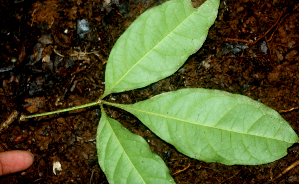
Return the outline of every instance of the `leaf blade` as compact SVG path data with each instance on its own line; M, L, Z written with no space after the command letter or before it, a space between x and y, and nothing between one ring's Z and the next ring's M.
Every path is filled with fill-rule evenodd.
M208 29L212 25L216 18L219 4L219 0L209 0L197 9L192 8L189 0L172 0L147 11L137 18L125 32L116 42L110 54L107 64L105 78L105 82L106 88L103 97L111 93L115 93L143 87L160 80L174 73L177 69L181 67L188 57L200 48L207 37Z
M169 173L169 171L162 159L156 154L152 153L146 141L141 137L130 132L124 128L120 123L115 120L110 118L103 112L101 118L97 133L97 146L98 158L101 168L105 174L109 183L146 183L175 183Z
M160 95L147 100L130 105L120 105L119 107L133 114L162 139L176 147L176 149L190 157L209 162L220 162L228 165L239 164L254 165L268 163L276 160L286 155L287 148L299 140L297 135L284 119L275 111L263 104L241 95L227 93L222 91L196 88L198 89L184 89Z

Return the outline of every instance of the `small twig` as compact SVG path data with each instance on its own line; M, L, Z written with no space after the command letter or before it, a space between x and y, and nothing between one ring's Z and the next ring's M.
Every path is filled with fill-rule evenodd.
M266 42L267 40L268 42L272 40L273 36L278 28L278 25L273 32L268 40L266 38Z
M242 39L232 38L225 38L226 41L230 41L243 42L247 43L250 42L250 41Z
M61 57L65 57L65 56L59 53L56 49L55 47L53 50L55 54L56 54Z
M299 109L299 107L295 107L285 110L279 110L279 113L284 113L293 111Z
M187 167L186 167L181 170L176 171L173 175L179 174L180 173L186 170L190 167L190 162Z
M249 47L250 47L255 44L260 40L266 36L274 27L278 25L278 24L282 19L281 18L284 13L285 13L285 9L280 15L278 19L275 23L276 24L274 24L261 36L249 45Z
M81 52L79 52L75 51L74 54L70 54L70 56L77 56L78 57L87 55L94 54L94 55L98 54L98 51L86 52L87 51L83 52L79 51Z
M272 53L271 48L269 43L269 39L268 41L266 36L265 38L267 39L265 39L267 46L269 50L271 61L272 59Z
M9 125L17 119L18 115L19 114L17 110L15 110L8 116L7 120L0 124L0 132L5 129L7 129Z
M90 184L92 183L92 181L94 173L94 169L93 168L92 173L90 179Z
M273 181L279 179L280 177L288 172L294 168L299 165L299 160L296 161L285 169L285 170L278 175Z

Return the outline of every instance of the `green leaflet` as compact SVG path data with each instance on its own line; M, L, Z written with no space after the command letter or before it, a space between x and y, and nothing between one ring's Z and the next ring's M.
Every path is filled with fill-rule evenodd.
M191 54L195 53L202 45L207 36L209 27L213 24L217 15L220 0L208 0L196 10L191 5L190 0L171 0L147 11L137 18L117 41L114 46L111 52L107 63L105 79L105 91L102 98L111 93L116 93L143 87L160 80L172 74L180 68Z
M156 154L152 153L146 141L141 137L132 133L126 129L117 121L108 117L102 108L102 114L97 133L97 149L99 164L106 176L110 184L116 183L117 184L132 184L139 183L137 184L146 183L150 184L157 183L175 183L169 173L169 171L162 159Z
M287 154L287 148L299 140L297 135L289 125L277 112L266 106L245 96L230 93L217 90L213 90L197 88L198 89L184 89L156 96L150 99L131 105L112 104L133 114L162 139L175 146L177 150L190 157L209 162L218 162L229 165L236 164L254 165L268 163L279 159Z

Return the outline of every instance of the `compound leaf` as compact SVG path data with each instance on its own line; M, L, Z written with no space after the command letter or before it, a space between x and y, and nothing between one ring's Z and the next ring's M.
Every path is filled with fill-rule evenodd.
M139 119L157 135L167 142L175 146L177 150L190 157L208 162L218 162L229 165L236 164L254 165L268 163L276 160L286 155L288 149L293 143L298 142L298 137L289 125L277 112L261 103L244 96L221 91L197 88L198 89L184 89L156 96L150 99L130 105L116 105L119 107L135 115Z
M169 171L162 159L151 151L146 141L141 137L132 133L123 127L120 123L115 120L110 118L103 111L97 132L97 149L99 164L106 176L110 184L114 183L119 184L146 183L150 184L155 183L175 183L169 173Z
M115 44L111 52L107 63L105 75L105 91L102 98L111 93L116 93L143 87L160 80L169 76L179 69L191 54L195 53L202 45L206 38L210 27L214 22L217 15L220 0L208 0L197 9L192 7L190 0L171 0L149 10L138 17L122 35Z

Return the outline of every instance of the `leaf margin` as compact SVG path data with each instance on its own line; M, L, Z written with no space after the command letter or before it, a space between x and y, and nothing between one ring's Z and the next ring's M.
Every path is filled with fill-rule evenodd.
M209 28L212 26L217 16L220 0L207 0L206 2L196 9L192 7L190 0L170 0L156 7L150 9L141 14L129 27L121 36L117 41L112 49L107 63L105 75L105 90L103 96L100 98L102 99L106 96L112 93L118 93L143 87L147 86L151 84L167 77L171 75L179 69L183 65L190 55L196 52L203 44L207 36ZM186 51L186 56L181 56L182 58L174 63L173 61L169 62L163 61L165 62L164 67L171 64L174 68L171 69L164 74L160 73L150 76L150 80L147 76L146 82L144 82L140 85L138 85L131 87L127 87L131 84L126 83L122 89L118 90L114 90L115 86L119 84L121 80L128 75L127 71L124 76L119 79L113 80L114 82L110 82L114 76L116 70L121 70L121 68L127 68L126 63L121 61L117 61L113 59L115 55L121 55L125 53L125 51L121 51L123 47L127 47L127 43L123 46L125 37L130 37L130 34L135 28L142 19L152 12L167 5L171 5L178 2L182 3L186 7L184 8L189 8L188 11L192 11L192 15L200 14L199 17L204 17L208 19L204 21L206 25L206 30L200 26L197 31L203 32L196 44L195 42L195 38L191 38L191 43L186 46L194 44L195 44L193 49ZM215 14L211 14L211 17L205 17L203 13L208 11L214 5L213 13ZM137 77L133 80L129 83L136 83L141 77L136 76ZM174 31L178 28L176 28L168 34L178 34ZM142 58L132 66L134 68L143 58ZM152 49L159 45L160 41L157 41L157 43ZM150 63L146 63L144 65L148 67ZM135 44L136 40L134 40L131 45ZM186 43L185 47L179 50L185 50L186 45ZM162 64L161 66L155 68L161 68ZM141 75L147 72L143 72ZM168 17L165 15L166 19ZM192 36L195 34L193 32ZM166 39L164 37L162 40ZM131 67L130 70L133 68Z
M271 148L272 151L276 149L276 151L281 153L276 153L271 156L274 157L265 161L259 160L258 162L258 158L254 161L245 161L241 159L225 160L203 160L199 153L193 154L187 153L190 152L185 150L184 145L182 149L182 147L178 147L175 142L170 140L169 132L165 133L156 133L163 128L159 127L155 129L146 122L146 118L142 118L136 114L137 108L131 108L138 104L142 103L146 100L132 104L111 104L107 103L107 105L112 105L120 108L129 112L135 116L145 125L153 132L162 139L167 142L175 146L177 150L186 155L193 158L207 162L219 162L228 165L232 165L236 164L241 165L256 165L268 163L276 160L281 158L287 154L287 148L289 147L294 143L299 142L298 136L290 126L281 116L281 115L272 109L257 101L253 100L246 96L240 95L218 90L212 90L200 88L189 88L185 89L182 89L174 92L179 93L179 92L191 90L198 90L196 89L211 91L232 97L238 97L237 100L242 102L246 102L248 101L258 108L262 108L265 114L273 114L273 117L277 118L287 126L288 131L292 132L292 137L290 142L283 145L284 147L283 151L275 148ZM173 92L169 92L167 93L161 94L147 100L155 101L160 97L168 94ZM256 154L263 154L263 152L257 152ZM140 107L138 107L138 111L140 112ZM252 159L255 157L247 158L248 159ZM159 104L155 107L159 108ZM176 141L180 141L177 138ZM161 120L160 124L163 121ZM287 134L283 134L283 136ZM180 135L175 135L178 136ZM270 139L269 140L271 143ZM261 145L256 145L259 146Z
M123 138L120 136L126 136L133 139L136 144L134 148L140 143L145 149L139 151L140 154L136 154L134 155L138 161L131 162L136 170L137 167L141 170L140 177L145 181L141 183L152 183L149 181L154 180L156 183L155 179L151 179L155 175L152 173L156 173L164 183L175 183L169 172L168 168L165 164L161 157L151 151L147 142L140 136L132 133L128 130L123 127L119 122L113 119L108 117L101 106L102 111L102 115L97 131L96 143L98 159L98 163L105 174L109 183L132 183L132 181L128 181L120 180L121 176L126 177L130 175L123 173L128 171L123 169L117 171L116 168L112 173L113 160L117 158L113 155L108 155L106 160L107 150L103 144L108 141L106 135L108 132L102 130L108 130L104 128L107 126L111 128L112 133L118 134L119 138L118 141L123 142L127 141ZM131 148L126 147L124 150L130 154L131 150L127 150ZM151 165L151 167L144 167L144 164ZM149 173L153 175L147 175L143 173Z

